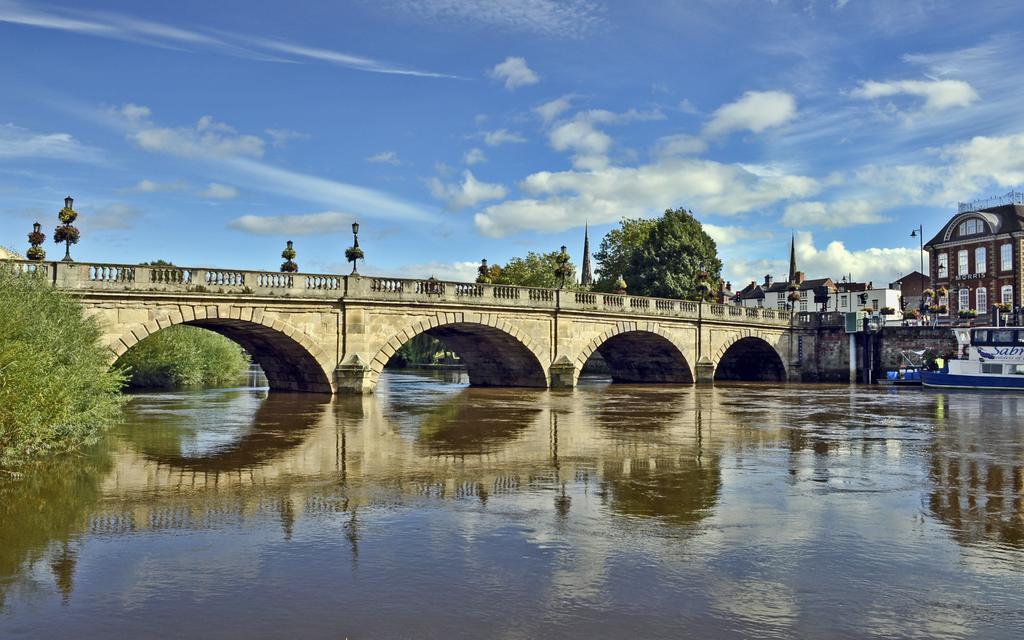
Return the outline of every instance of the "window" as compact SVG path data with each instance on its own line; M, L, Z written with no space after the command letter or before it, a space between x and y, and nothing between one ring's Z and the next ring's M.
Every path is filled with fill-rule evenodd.
M958 297L958 310L966 310L970 308L970 293L969 289L964 288L959 290Z
M1001 364L997 364L983 363L982 366L982 373L989 374L1003 374L1003 369L1002 371L1003 365Z
M848 307L848 302L847 297L846 295L842 295L841 297L840 295L840 303L841 307L845 309L846 308Z
M982 287L976 290L976 309L979 315L987 313L987 292L986 288Z
M1003 271L1007 271L1012 270L1012 245L1008 244L1003 244L1000 248L1000 269Z
M1015 341L1014 334L1014 330L1010 329L1000 329L991 331L991 344L998 345L1014 345Z
M875 299L871 301L871 302L873 310L878 311L879 307L879 300Z
M941 279L950 275L948 261L949 257L947 253L938 254L937 265L937 277Z
M800 301L800 311L805 313L808 309L808 304L806 299L804 299Z
M785 310L786 308L786 301L784 297L780 296L779 295L777 302L777 308L780 310Z
M969 273L968 256L968 250L959 250L957 256L957 271L958 275L965 275Z
M977 330L971 332L971 344L976 345L985 345L989 344L989 330Z
M987 273L987 253L985 247L978 247L975 251L975 269L974 273Z
M1001 288L1001 294L1000 299L1001 303L1013 305L1013 285L1006 285Z
M985 226L983 222L976 218L972 218L961 223L959 227L959 236L965 236L978 234L985 232Z

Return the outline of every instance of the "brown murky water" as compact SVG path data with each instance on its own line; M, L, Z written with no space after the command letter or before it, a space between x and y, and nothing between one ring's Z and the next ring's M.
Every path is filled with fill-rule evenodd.
M129 407L126 422L91 454L64 460L25 478L0 480L0 638L214 637L219 638L679 638L1024 638L1024 396L816 386L622 387L593 382L571 392L468 389L458 380L389 372L375 397L327 399L241 390L139 395Z

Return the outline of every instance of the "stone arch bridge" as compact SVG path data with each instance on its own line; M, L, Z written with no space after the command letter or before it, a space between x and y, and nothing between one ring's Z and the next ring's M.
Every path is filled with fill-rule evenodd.
M787 380L797 378L797 341L790 312L624 295L444 281L138 265L8 261L8 268L47 279L55 286L76 294L99 325L112 362L137 343L170 325L185 324L213 330L241 344L264 370L272 388L289 391L372 393L386 364L404 343L422 333L438 337L462 358L472 385L574 388L586 361L599 352L617 383L703 383L718 380Z

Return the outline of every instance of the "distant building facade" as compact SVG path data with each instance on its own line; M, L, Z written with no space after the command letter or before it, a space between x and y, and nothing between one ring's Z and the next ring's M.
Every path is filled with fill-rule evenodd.
M994 303L1006 304L1015 310L1022 306L1022 275L1021 256L1024 249L1024 194L1013 192L1005 196L980 203L961 203L958 211L924 247L929 252L929 263L935 287L948 289L948 301L938 300L939 305L947 303L948 313L955 318L961 310L974 310L980 315L989 314Z
M22 260L25 258L23 256L15 252L4 247L0 246L0 259L11 259Z

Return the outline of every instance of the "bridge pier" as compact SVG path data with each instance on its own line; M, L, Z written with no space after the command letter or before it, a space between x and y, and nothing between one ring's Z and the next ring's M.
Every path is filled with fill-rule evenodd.
M338 365L335 370L335 381L336 393L350 395L370 394L374 389L371 376L372 370L356 355L347 362Z
M575 387L576 368L566 356L564 354L549 367L550 389L571 389Z
M699 385L708 385L713 384L716 370L716 364L707 356L702 356L697 362L695 366L695 382Z

